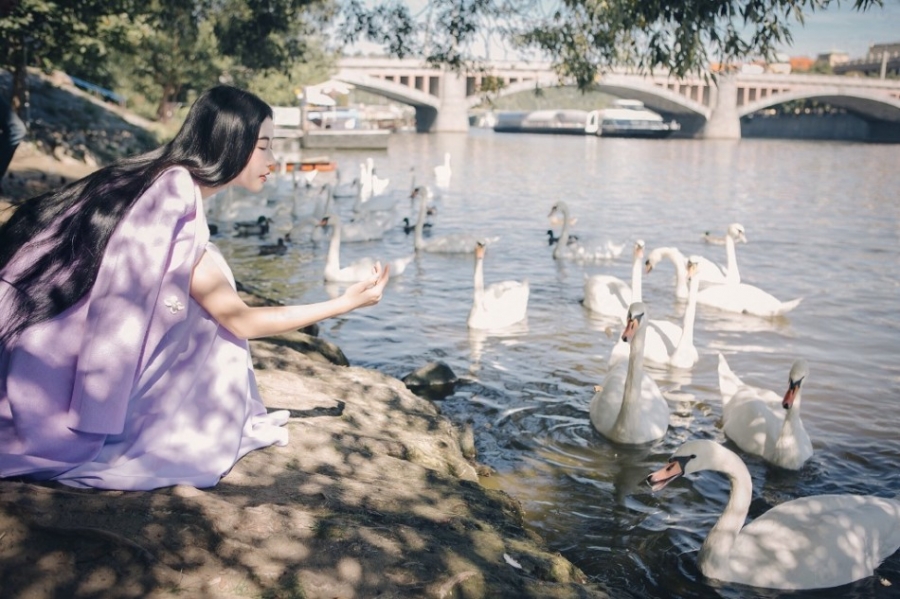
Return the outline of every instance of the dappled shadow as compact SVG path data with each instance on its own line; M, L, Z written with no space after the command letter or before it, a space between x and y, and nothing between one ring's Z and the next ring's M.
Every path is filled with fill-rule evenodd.
M605 593L562 557L544 549L540 540L526 529L521 506L505 493L487 490L479 484L473 468L461 455L454 426L429 402L416 397L397 380L370 370L324 364L263 340L253 346L260 386L268 406L291 409L289 444L248 453L214 488L201 490L183 486L143 492L81 490L7 480L0 482L0 581L5 597L136 597L159 596L220 597L604 597ZM276 355L283 370L265 369L266 361Z

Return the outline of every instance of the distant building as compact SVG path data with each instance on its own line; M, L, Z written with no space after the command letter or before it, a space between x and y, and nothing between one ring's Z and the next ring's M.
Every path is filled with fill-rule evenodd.
M849 55L845 52L839 52L834 51L817 55L817 62L825 63L832 68L836 66L848 63L850 59Z
M834 73L841 74L863 76L879 76L883 78L889 76L895 77L900 75L900 42L874 44L870 46L866 56L862 58L844 62L834 65Z
M813 67L817 60L807 57L791 57L789 60L792 72L809 72Z

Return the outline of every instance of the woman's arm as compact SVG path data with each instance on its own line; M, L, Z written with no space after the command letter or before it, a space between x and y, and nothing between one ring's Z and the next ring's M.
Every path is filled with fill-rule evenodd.
M377 264L370 279L351 285L342 296L328 301L305 305L249 307L232 287L228 279L208 253L205 252L193 270L190 293L193 298L217 321L237 337L247 339L270 336L296 330L328 318L340 315L358 308L379 303L389 277L389 267Z

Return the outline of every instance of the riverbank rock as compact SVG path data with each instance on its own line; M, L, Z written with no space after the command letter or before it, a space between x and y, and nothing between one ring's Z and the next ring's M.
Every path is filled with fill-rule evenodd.
M402 382L417 395L431 399L443 399L453 392L455 386L459 379L453 371L446 363L439 361L425 365L402 378Z
M276 341L265 339L252 342L260 391L268 408L291 410L289 445L250 452L212 489L177 487L148 492L95 491L0 480L0 578L5 597L176 597L433 598L606 598L604 590L587 582L581 571L560 555L547 550L540 539L526 528L521 506L512 497L479 485L473 466L462 456L457 430L430 402L411 393L399 380L368 369L339 366L301 354Z

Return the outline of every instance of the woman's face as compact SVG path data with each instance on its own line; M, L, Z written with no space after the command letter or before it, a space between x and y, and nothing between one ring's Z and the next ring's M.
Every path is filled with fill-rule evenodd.
M276 162L272 149L274 134L274 125L271 118L266 118L261 126L257 143L246 166L236 178L233 183L253 192L261 191L270 173L270 169Z

